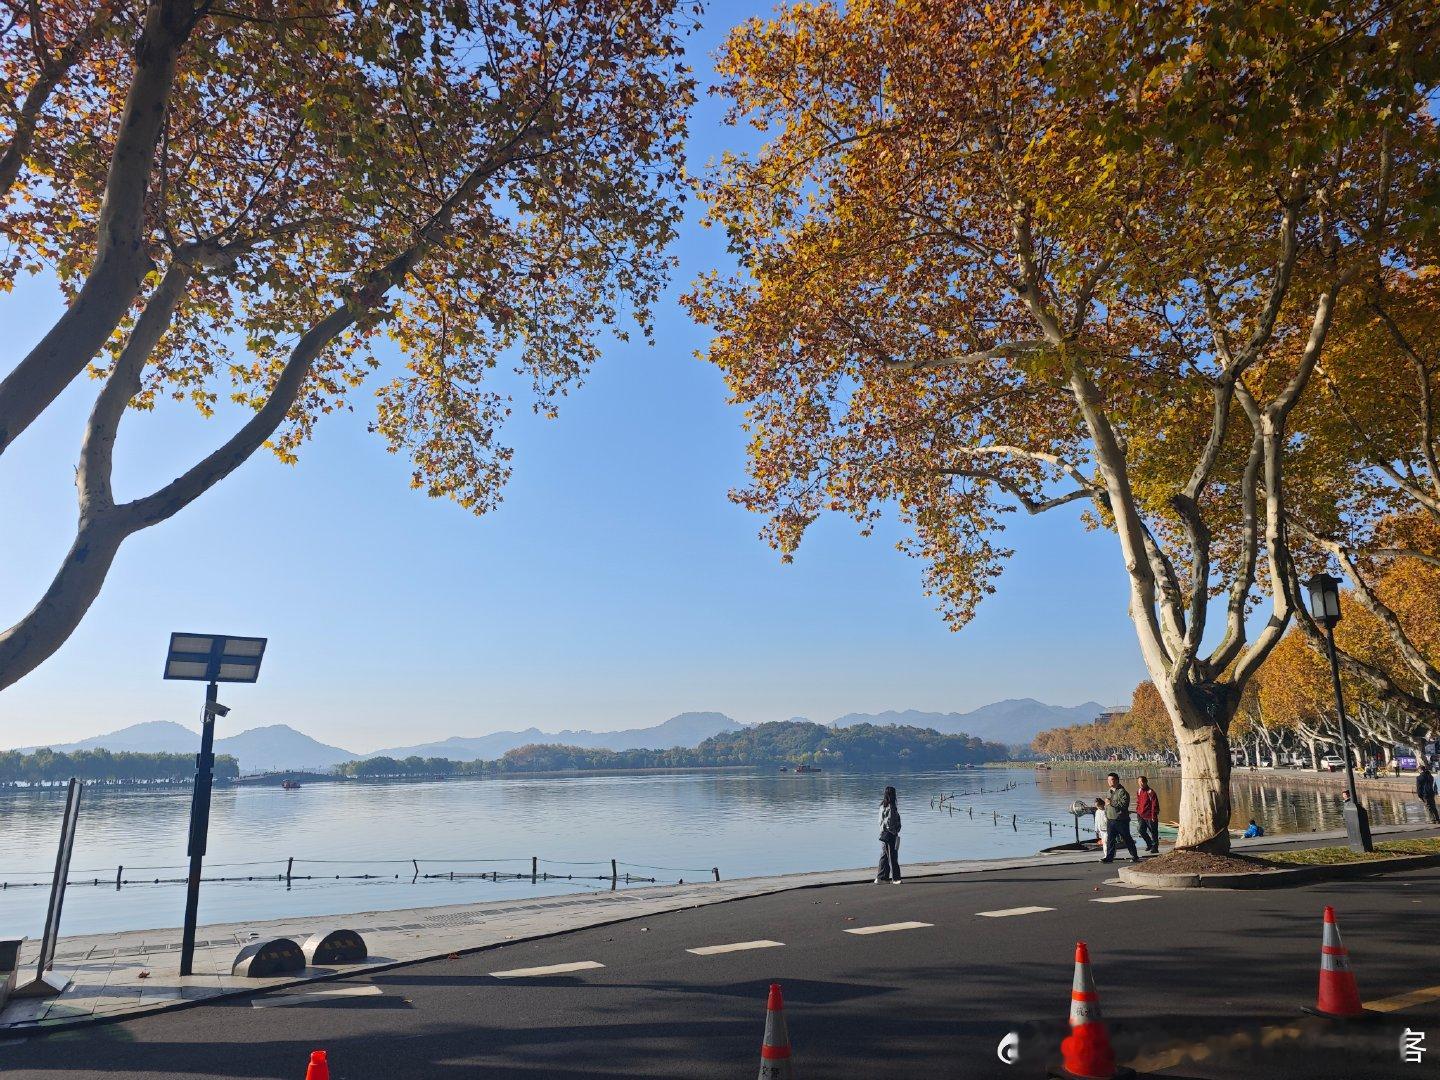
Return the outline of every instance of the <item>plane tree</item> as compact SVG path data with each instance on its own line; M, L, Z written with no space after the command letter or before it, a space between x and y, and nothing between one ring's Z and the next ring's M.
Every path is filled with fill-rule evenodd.
M1182 774L1179 845L1218 852L1228 849L1230 753L1227 732L1244 690L1288 626L1297 603L1285 499L1296 449L1290 417L1312 394L1340 301L1434 221L1436 134L1425 96L1435 83L1435 10L1426 4L1116 4L855 0L845 6L793 5L734 30L718 60L732 121L759 130L759 150L727 155L702 183L710 222L726 232L739 270L702 277L687 302L716 333L705 355L722 370L749 429L749 482L733 496L768 519L763 534L788 560L821 513L849 514L866 531L892 509L910 529L905 548L926 562L924 583L954 627L964 626L1003 568L1005 515L1080 506L1088 524L1113 534L1142 656L1177 738ZM1319 491L1340 481L1334 470L1305 479Z
M413 463L412 485L481 514L494 506L512 465L499 429L520 401L548 415L596 360L603 331L624 337L633 322L647 337L679 212L677 186L692 81L681 51L693 14L674 0L426 0L400 5L364 0L147 1L8 0L0 10L0 293L25 274L53 273L67 301L59 317L30 345L6 338L15 354L0 380L0 456L72 385L88 373L98 386L75 466L79 510L73 543L31 610L0 635L0 689L14 683L60 648L96 597L124 540L177 514L263 448L292 463L324 414L349 408L374 381L372 431ZM115 492L111 468L123 418L177 400L212 416L223 397L241 407L243 418L198 461L174 461L174 479L147 492ZM404 362L380 373L372 346L383 337L395 343Z
M1337 564L1351 585L1350 599L1386 640L1386 648L1374 647L1368 656L1343 648L1339 659L1346 670L1397 707L1440 723L1440 419L1440 256L1431 233L1399 263L1383 267L1349 299L1350 312L1319 375L1322 392L1298 420L1308 454L1331 457L1346 475L1342 499L1301 488L1289 509L1292 530L1302 543ZM1318 648L1321 634L1307 618L1300 626Z

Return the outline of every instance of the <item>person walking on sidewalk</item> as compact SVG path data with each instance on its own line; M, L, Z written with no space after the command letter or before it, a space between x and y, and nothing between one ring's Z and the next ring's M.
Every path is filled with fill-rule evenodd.
M1428 764L1422 764L1416 780L1416 790L1417 794L1426 808L1429 820L1433 824L1440 824L1440 813L1437 809L1436 799L1437 787L1436 781Z
M1139 863L1140 859L1130 828L1130 796L1128 791L1120 782L1118 774L1112 772L1106 776L1109 793L1106 803L1106 816L1108 849L1102 863L1112 862L1119 846L1124 846L1129 853L1132 862Z
M901 871L898 859L898 844L901 827L901 818L898 810L896 789L892 786L886 786L879 813L880 840L882 847L875 884L889 879L893 884L901 884Z
M1147 777L1142 775L1138 778L1139 784L1136 796L1136 815L1139 825L1140 838L1145 844L1148 853L1158 853L1159 836L1158 829L1160 811L1157 792L1149 786Z

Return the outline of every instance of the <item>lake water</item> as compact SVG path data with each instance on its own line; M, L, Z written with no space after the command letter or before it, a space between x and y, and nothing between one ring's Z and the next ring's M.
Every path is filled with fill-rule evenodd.
M873 775L707 772L376 783L311 783L297 790L223 786L215 790L205 871L207 877L269 876L267 881L205 882L201 898L201 923L449 904L609 887L610 858L626 873L668 881L709 879L711 866L727 877L864 866L878 856L876 809L885 778ZM178 926L183 916L184 887L152 880L183 877L190 789L94 789L85 791L63 920L65 934ZM1105 773L989 769L895 776L903 818L902 862L1026 855L1073 837L1070 802L1099 795ZM41 934L48 888L23 885L51 879L64 791L0 790L0 937ZM1341 827L1339 788L1285 785L1281 776L1236 774L1235 822L1256 818L1272 833ZM1422 819L1419 804L1400 795L1363 793L1376 824ZM524 881L414 878L413 858L428 874L524 873ZM1178 803L1178 778L1159 778L1163 820L1171 818ZM575 875L576 880L529 882L532 855L543 873ZM930 797L955 792L955 812L930 808ZM276 882L293 856L295 875L328 879ZM113 888L119 864L127 881L147 881ZM334 879L369 873L371 880Z

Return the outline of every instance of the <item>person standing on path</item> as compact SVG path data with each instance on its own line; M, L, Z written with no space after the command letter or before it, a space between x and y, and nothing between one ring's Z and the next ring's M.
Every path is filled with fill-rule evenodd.
M1120 782L1118 774L1112 772L1106 776L1109 793L1106 803L1106 814L1108 850L1101 862L1108 863L1112 861L1120 845L1126 847L1134 864L1141 861L1130 828L1130 796L1128 791Z
M1093 817L1093 827L1096 835L1097 845L1103 856L1109 858L1110 850L1108 839L1108 830L1106 821L1105 800L1098 797L1095 801L1095 809Z
M1433 824L1440 824L1440 811L1437 811L1436 797L1437 787L1436 781L1428 764L1422 764L1416 779L1416 790L1417 794L1426 808L1429 820Z
M1148 853L1157 853L1159 849L1158 828L1160 811L1157 792L1149 786L1147 777L1142 775L1138 778L1139 784L1136 796L1136 814L1139 824L1140 839L1144 842Z
M901 884L901 871L898 859L898 844L901 825L901 818L898 810L896 789L892 786L886 786L879 813L880 840L882 847L875 884L889 879L893 884Z

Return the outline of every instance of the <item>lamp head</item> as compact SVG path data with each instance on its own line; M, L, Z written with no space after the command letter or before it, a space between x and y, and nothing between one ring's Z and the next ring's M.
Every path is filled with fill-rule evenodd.
M1340 622L1339 588L1341 583L1338 579L1326 573L1317 573L1304 583L1309 593L1310 611L1315 621L1329 628Z

